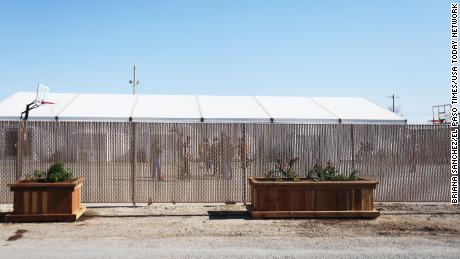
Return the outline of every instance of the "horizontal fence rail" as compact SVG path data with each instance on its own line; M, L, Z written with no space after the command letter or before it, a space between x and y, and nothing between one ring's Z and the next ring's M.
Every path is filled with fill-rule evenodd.
M299 158L295 168L300 177L308 177L310 169L317 163L332 163L345 175L357 169L360 177L374 179L380 182L375 194L376 201L449 201L449 134L450 128L443 125L374 125L316 124L312 125L294 124L157 123L111 122L33 122L0 121L0 203L12 203L12 196L5 184L21 178L35 170L45 170L55 162L62 162L72 169L75 176L82 176L86 178L82 194L82 202L93 203L214 202L250 202L247 176L263 176L274 167L277 159Z

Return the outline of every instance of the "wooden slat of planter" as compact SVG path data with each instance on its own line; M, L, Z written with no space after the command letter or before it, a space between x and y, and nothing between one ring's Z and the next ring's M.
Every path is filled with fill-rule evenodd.
M300 197L297 197L297 203L296 203L298 210L306 210L306 208L308 197L306 197L306 193L304 189L297 189L296 192Z
M278 191L278 189L270 189L268 192L269 196L268 201L268 210L277 210Z
M67 214L7 214L5 217L5 221L8 222L47 222L58 221L73 222L80 218L86 210L86 207L82 206L79 209L73 213Z
M351 200L353 190L352 189L348 189L347 191L346 189L346 210L352 210L352 198Z
M369 210L373 210L374 208L374 199L373 190L367 190L369 191L368 196L369 194Z
M48 198L48 209L46 213L54 214L65 213L72 213L65 208L69 205L67 205L70 200L68 192L62 191L49 191L50 194Z
M361 191L362 195L362 208L360 209L364 210L368 210L370 209L369 202L369 194L368 190L364 189Z
M253 185L262 186L267 186L265 185L274 186L272 185L281 186L288 186L291 188L296 186L300 186L304 187L309 186L316 188L334 188L338 187L342 189L349 188L356 188L356 186L360 186L360 188L371 189L375 188L378 183L377 181L362 179L355 181L323 181L325 182L317 181L313 181L308 179L300 178L299 181L278 181L280 182L272 181L268 181L263 178L249 178Z
M263 206L262 208L263 203L263 201L262 203L264 197L263 196L263 192L258 188L254 188L255 192L256 201L258 201L254 203L257 205L257 210L263 210Z
M23 209L23 213L25 214L29 214L30 212L30 192L28 191L24 191L21 196L23 196L23 202L24 200ZM20 196L20 193L19 194Z
M364 190L362 190L363 200L363 210L372 210L373 208L373 197L372 190L366 189Z
M277 209L278 210L288 210L290 206L290 202L291 200L290 196L290 192L288 189L282 188L278 190Z
M252 217L257 219L264 218L368 218L370 219L378 217L380 215L380 211L372 211L252 211L251 214Z
M78 185L72 193L72 199L71 197L72 207L72 212L78 210L80 205L80 201L81 193L80 195L81 189L81 185L82 184Z
M42 194L42 208L41 213L46 213L48 210L48 193L47 191L43 191Z
M335 205L335 209L338 210L347 210L347 190L341 189L343 190L336 190L334 193L336 203Z
M251 204L255 204L256 202L255 203L256 197L255 192L255 188L250 188L251 190Z
M358 211L361 210L362 210L362 194L361 189L355 189L354 192L354 207L353 209Z
M315 195L316 195L314 190L305 190L305 197L306 197L303 210L314 210L315 200Z
M17 186L18 187L22 189L26 187L28 190L44 188L51 189L71 189L75 188L78 184L83 183L84 179L85 178L77 178L70 182L47 183L34 182L31 182L17 181L13 183L8 184L9 188L10 187L11 191L15 191Z
M326 191L316 189L315 191L316 197L316 202L315 211L320 211L327 210L327 204L326 202L328 197L324 197L327 195L327 191L325 192Z
M339 190L331 191L327 189L318 189L316 190L317 200L317 205L316 210L321 211L341 210L346 210L346 204L344 204L343 194L346 193L342 190Z
M32 191L31 194L31 214L36 214L38 213L37 209L38 205L37 207L38 199L38 195L37 191Z
M260 188L256 188L256 191L257 195L256 195L258 202L256 204L257 207L256 210L265 210L264 206L266 202L265 201L265 192L264 190Z
M318 189L317 192L318 201L317 208L316 210L321 211L342 210L346 210L346 192L343 190L337 190L331 191L327 189Z

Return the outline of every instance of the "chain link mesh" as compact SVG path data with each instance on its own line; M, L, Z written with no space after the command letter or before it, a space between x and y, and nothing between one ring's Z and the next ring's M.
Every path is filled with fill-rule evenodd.
M295 167L300 177L307 177L314 164L330 161L343 173L349 173L354 169L358 169L360 177L375 179L381 181L375 193L376 201L449 201L449 167L450 163L449 134L450 128L442 125L342 125L261 124L187 123L69 122L46 122L34 121L21 124L16 121L1 121L0 180L0 203L12 203L12 195L5 185L36 170L46 170L53 162L63 162L73 170L75 175L86 177L85 186L82 190L82 200L89 203L164 202L246 202L250 200L247 176L262 176L274 168L276 159L300 158Z

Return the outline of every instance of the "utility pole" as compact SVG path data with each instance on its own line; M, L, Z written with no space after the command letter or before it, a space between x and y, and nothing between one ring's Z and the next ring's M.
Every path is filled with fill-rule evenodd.
M399 96L395 96L395 94L394 94L390 96L385 96L388 98L392 98L392 112L395 112L395 99L398 98L399 98Z
M133 73L133 80L129 80L129 82L132 86L132 91L133 95L136 95L136 86L140 85L138 80L136 82L136 67L134 64Z

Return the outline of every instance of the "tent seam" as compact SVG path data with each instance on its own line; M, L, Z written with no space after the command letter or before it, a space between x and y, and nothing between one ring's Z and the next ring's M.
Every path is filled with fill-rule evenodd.
M198 110L200 117L201 122L204 122L204 119L200 103L199 98L199 96L198 95L194 95Z
M140 95L137 95L135 100L134 101L133 105L130 112L129 117L130 118L132 119L133 118L133 114L137 105L137 103L140 97Z
M259 105L269 118L272 123L274 122L274 118L273 117L268 111L261 103L256 97L257 96L252 96L258 105Z
M74 97L60 110L56 115L55 113L55 117L59 117L60 114L66 109L70 106L70 104L74 102L78 97L79 95L80 97L80 93L76 93Z
M308 98L318 105L319 106L335 117L340 121L342 119L337 115L333 113L333 112L326 108L317 101L312 97L306 97Z

